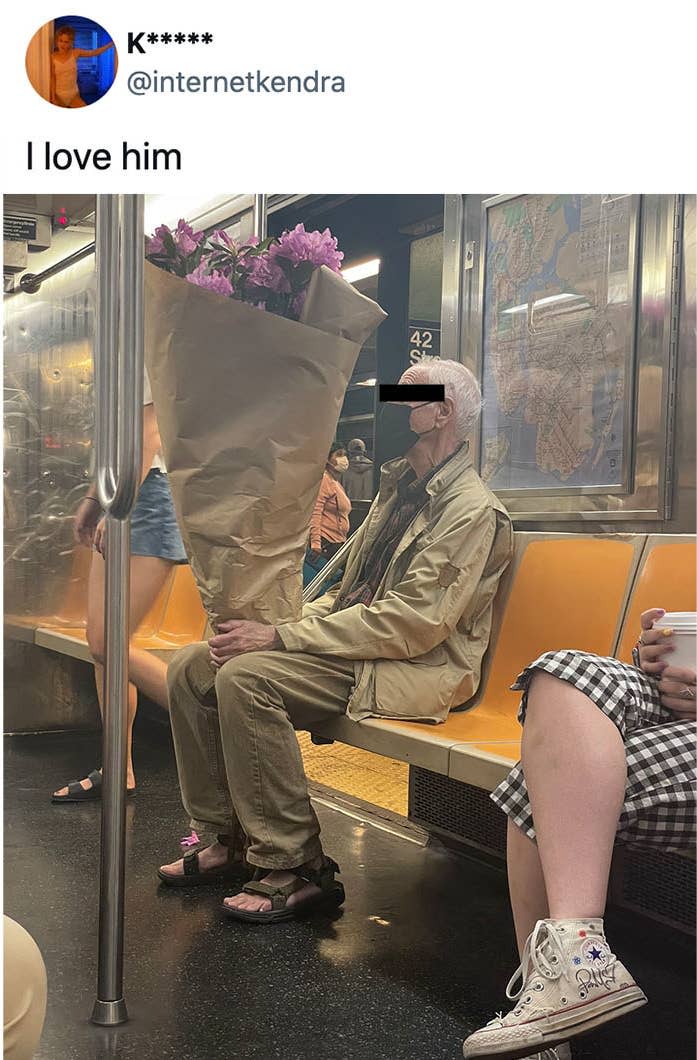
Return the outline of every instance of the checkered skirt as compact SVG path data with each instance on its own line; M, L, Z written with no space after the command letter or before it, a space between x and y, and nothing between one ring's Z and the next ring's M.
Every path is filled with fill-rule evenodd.
M588 653L570 650L544 653L520 674L512 688L523 692L519 715L520 723L524 724L529 684L535 671L543 671L571 684L591 699L616 725L624 740L627 757L627 783L625 800L618 826L617 841L654 845L666 849L682 849L694 843L697 818L696 805L695 745L697 722L690 720L676 720L661 704L656 682L636 667ZM533 819L522 768L520 762L493 792L491 798L530 838L535 839Z

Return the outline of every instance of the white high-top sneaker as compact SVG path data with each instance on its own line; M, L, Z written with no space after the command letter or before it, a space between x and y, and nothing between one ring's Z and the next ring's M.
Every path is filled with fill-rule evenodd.
M539 920L526 943L521 964L507 986L506 995L517 1004L506 1016L498 1016L466 1039L462 1049L465 1058L481 1057L524 1058L544 1051L643 1005L648 1000L628 972L611 951L604 935L602 918L591 919ZM519 978L522 983L520 990L512 991Z
M563 1043L552 1048L541 1051L524 1058L522 1060L572 1060L572 1056L570 1047L567 1043Z

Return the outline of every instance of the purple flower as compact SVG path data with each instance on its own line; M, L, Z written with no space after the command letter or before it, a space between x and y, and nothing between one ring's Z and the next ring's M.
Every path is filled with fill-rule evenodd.
M158 255L165 253L164 239L165 235L172 234L167 225L161 225L156 228L154 236L150 237L146 237L146 254L151 255Z
M225 247L231 251L236 252L237 248L234 242L224 230L215 230L210 237L212 243L214 242Z
M246 282L247 286L265 288L279 294L285 294L290 293L291 289L289 282L281 267L265 255L253 256L249 261Z
M269 255L271 259L282 257L288 259L294 266L306 261L317 267L325 265L335 272L339 272L344 255L337 248L337 241L331 234L330 230L307 232L302 223L295 226L294 230L285 232L281 235L278 244L273 244L269 249Z
M204 235L203 231L194 232L191 226L186 223L184 219L180 219L176 229L172 234L176 247L183 256L187 257L195 252Z
M233 293L233 287L228 278L222 273L216 270L209 273L206 270L206 266L202 264L186 276L187 281L202 288L224 296L230 297Z

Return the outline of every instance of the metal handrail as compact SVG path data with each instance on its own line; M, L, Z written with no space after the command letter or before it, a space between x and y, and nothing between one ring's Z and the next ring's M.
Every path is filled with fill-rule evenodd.
M322 587L326 581L341 565L351 548L357 531L354 531L347 539L341 547L320 571L317 575L304 589L302 595L302 603L308 603L315 599L319 594Z
M122 196L121 211L113 196L98 196L97 213L97 335L95 365L96 412L95 419L95 456L98 499L106 513L115 519L123 519L131 510L138 487L142 456L142 430L137 429L140 425L143 391L143 242L142 200L138 211L137 196ZM140 238L135 246L134 235Z
M25 293L36 294L44 281L56 275L87 257L95 252L96 242L92 241L37 274L23 273L16 288L6 293L6 297L11 297L18 294Z
M125 805L126 795L130 534L130 511L138 489L142 460L143 334L143 199L137 195L97 197L97 310L95 374L97 396L96 411L96 473L98 497L107 514L106 542L105 639L102 817L99 918L98 984L91 1022L111 1027L128 1020L123 991L123 955L125 876Z
M264 194L254 196L253 215L253 233L258 237L260 241L266 238L267 234L267 218L268 214L267 205L267 196Z

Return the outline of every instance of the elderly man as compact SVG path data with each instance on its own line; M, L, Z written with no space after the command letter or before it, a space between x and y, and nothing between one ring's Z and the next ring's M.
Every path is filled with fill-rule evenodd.
M244 860L256 871L241 893L225 900L224 912L234 918L264 923L289 918L315 904L340 904L344 896L336 864L323 854L294 728L321 731L324 722L343 713L356 720L370 716L443 721L452 707L466 702L478 688L481 661L489 639L492 605L498 582L513 552L510 518L473 470L467 439L480 413L481 396L475 377L458 362L431 360L409 369L399 381L404 384L443 384L445 400L384 405L382 435L393 444L396 458L382 465L380 491L354 540L341 583L304 609L302 619L276 628L248 621L227 621L209 642L187 647L176 656L168 671L171 717L183 802L197 831L217 834L216 842L159 870L160 879L172 886L243 880Z

